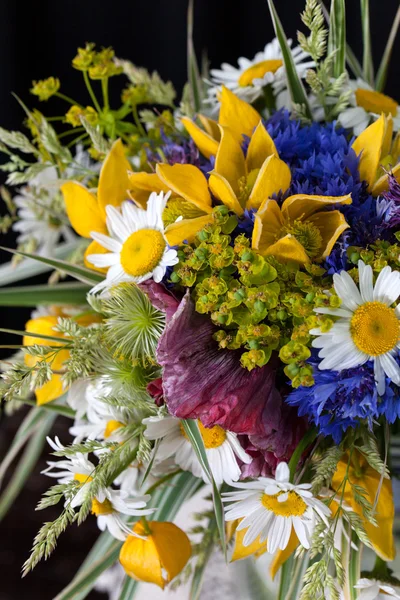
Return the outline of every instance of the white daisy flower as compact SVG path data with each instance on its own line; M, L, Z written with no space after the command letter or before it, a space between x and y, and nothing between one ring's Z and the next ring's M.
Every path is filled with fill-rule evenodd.
M354 134L357 136L369 125L372 119L377 118L383 113L387 115L391 115L393 119L393 126L395 131L400 130L400 106L394 99L382 93L376 91L367 83L361 79L349 81L349 86L353 93L350 98L350 106L341 112L338 117L338 121L344 128L353 130Z
M146 426L145 437L150 440L161 440L156 456L158 461L173 457L176 464L184 470L192 472L194 476L203 478L204 482L209 483L208 479L201 466L179 419L167 415L167 417L150 417L142 420ZM237 462L236 457L246 464L250 463L252 459L242 448L235 434L225 430L217 425L210 428L204 427L201 422L197 421L204 444L210 468L217 486L224 481L229 483L240 479L241 470Z
M374 287L372 268L360 260L358 264L359 276L359 289L348 273L344 271L333 276L335 292L341 300L341 307L336 309L328 307L315 308L315 312L334 316L339 318L326 333L317 328L310 330L310 334L318 336L312 343L313 347L320 349L319 356L322 360L318 369L339 371L356 367L364 364L371 359L374 364L374 371L378 394L382 395L385 390L385 375L389 377L396 385L400 385L400 369L394 357L398 353L400 338L400 304L392 309L400 294L400 273L387 266L381 270Z
M278 548L283 550L287 547L293 527L302 547L310 549L310 542L316 521L320 519L325 520L330 514L330 509L318 499L314 498L310 490L312 484L303 484L295 485L289 482L289 469L286 463L280 462L276 470L275 479L261 477L253 481L230 485L243 491L225 492L223 502L232 502L226 509L225 519L229 521L241 519L237 530L247 529L243 539L243 545L248 546L259 538L261 543L267 540L267 552L274 553Z
M217 105L217 95L222 85L234 92L237 96L251 103L263 94L263 88L269 84L273 84L274 90L274 95L279 97L283 92L287 91L286 79L282 53L278 40L274 37L274 40L266 45L263 51L257 53L252 60L242 57L238 58L238 68L226 63L221 64L221 69L214 69L210 70L211 78L211 86L208 91L208 97L207 102L213 106ZM292 49L292 56L299 76L304 77L308 68L314 67L314 61L304 59L310 59L309 55L298 46ZM285 106L290 109L290 100L285 93L285 99L282 95L277 102L278 108Z
M400 590L395 588L388 584L375 579L361 578L353 588L360 590L358 597L358 600L387 600L390 598L400 599Z
M92 293L123 282L131 282L140 283L152 277L156 282L160 282L165 274L167 267L175 265L178 261L177 252L169 247L165 235L162 214L171 192L157 194L153 192L149 197L146 210L138 207L129 201L124 201L119 209L109 204L106 208L107 217L106 222L110 236L96 232L91 232L91 237L109 252L102 254L94 254L88 255L87 260L97 267L105 268L109 267L105 281L98 284L92 289Z

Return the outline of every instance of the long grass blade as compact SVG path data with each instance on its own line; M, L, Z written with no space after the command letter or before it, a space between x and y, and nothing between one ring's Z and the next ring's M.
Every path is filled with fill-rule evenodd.
M372 49L370 25L370 19L369 0L360 0L363 43L363 79L373 87L374 87L374 71L372 53Z
M194 0L189 0L187 16L187 55L188 77L193 106L196 112L200 111L203 95L203 83L201 78L195 51L193 39L194 15Z
M384 90L386 83L388 70L393 49L394 42L396 38L398 31L400 23L400 5L397 10L395 18L393 22L387 43L385 49L377 74L376 78L375 89L380 92Z
M53 285L43 285L15 287L0 289L0 306L10 306L19 307L24 306L33 307L39 305L49 305L84 304L86 301L86 296L90 289L88 285L81 283L68 283Z
M345 5L345 0L331 0L329 37L328 42L328 53L334 52L333 76L337 78L345 71L346 63L346 28Z

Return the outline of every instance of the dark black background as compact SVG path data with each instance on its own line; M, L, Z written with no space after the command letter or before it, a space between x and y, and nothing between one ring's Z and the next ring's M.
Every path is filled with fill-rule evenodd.
M86 41L94 41L100 46L113 46L117 56L128 59L151 70L157 70L164 79L170 79L180 92L186 79L186 22L187 0L59 0L27 2L20 0L0 0L0 125L8 129L19 129L24 115L11 94L12 90L31 107L38 106L48 115L65 113L65 106L57 100L51 100L44 106L28 93L32 80L55 76L61 79L61 91L83 103L90 103L80 74L69 66L78 46L83 46ZM20 566L27 555L32 539L42 520L55 518L57 511L36 514L33 509L50 480L37 474L29 480L25 491L15 503L7 518L0 525L0 600L50 600L69 580L94 540L96 529L94 522L90 520L79 528L73 527L65 536L54 556L21 582L19 574ZM195 44L198 55L206 51L212 67L217 67L224 61L234 64L238 56L251 57L273 38L273 31L266 0L195 0ZM382 55L399 0L370 0L373 49L375 64ZM276 6L288 37L295 37L297 28L302 27L299 15L304 6L304 0L276 0ZM347 39L360 59L362 51L359 0L347 0ZM400 100L400 37L395 44L386 93ZM1 308L2 326L22 329L31 311ZM10 419L0 421L0 457L4 454L21 419L19 414ZM56 431L65 438L66 424L59 420ZM1 241L2 245L13 245L13 235L7 235ZM120 83L113 98L119 96ZM5 253L0 256L3 261L9 258ZM105 597L93 594L90 598Z

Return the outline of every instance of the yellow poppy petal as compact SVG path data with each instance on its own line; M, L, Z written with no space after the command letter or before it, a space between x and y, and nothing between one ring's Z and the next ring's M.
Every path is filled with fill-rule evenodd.
M246 159L247 171L249 172L255 169L260 169L267 157L274 155L279 158L274 142L261 121L260 121L251 138L247 153Z
M195 235L209 223L211 223L213 219L213 215L212 214L190 219L183 219L167 226L165 233L166 238L170 246L180 245L186 239L189 243L194 240Z
M380 195L389 189L389 176L387 172L383 176L378 179L373 187L372 191L372 195L376 197ZM397 181L400 181L400 162L390 171L395 177Z
M100 208L104 216L106 215L105 208L108 205L119 206L122 202L128 198L129 181L128 174L132 167L126 157L122 142L119 138L113 145L110 151L107 155L103 163L100 173L98 188L98 200Z
M339 211L335 210L336 211L321 212L311 216L308 221L316 226L320 232L322 237L322 243L321 252L318 258L323 259L329 256L335 243L339 237L349 226L345 219L344 215Z
M247 86L251 85L254 79L258 79L264 77L265 74L269 72L274 74L283 64L282 60L278 59L271 59L269 60L264 60L252 65L243 72L239 78L238 83L241 86Z
M389 155L392 147L393 135L393 119L390 114L386 116L385 123L385 129L382 147L381 154L381 159L382 159Z
M219 124L224 127L228 127L232 132L238 142L242 143L244 135L251 137L253 131L257 126L261 119L260 115L251 105L237 97L237 96L223 85L219 99L221 104L220 109Z
M148 196L151 192L155 192L159 193L162 192L167 193L169 189L159 177L156 173L138 172L130 172L128 176L130 188L132 195L135 196L135 191L146 191Z
M295 262L301 264L306 264L310 262L310 260L304 248L292 235L288 234L266 249L266 251L262 254L265 256L274 256L279 260L283 262Z
M261 543L259 539L257 539L248 546L243 546L243 539L248 529L244 529L242 530L236 530L235 538L235 542L233 552L231 558L231 562L234 562L238 560L241 560L255 554L259 556L266 552L266 542Z
M95 267L92 263L87 260L87 256L94 254L105 254L110 251L106 249L97 242L93 240L89 245L85 251L84 256L84 263L87 268L97 271L101 273L107 273L108 268Z
M235 194L230 184L223 176L216 172L212 170L209 180L209 185L210 189L216 198L220 200L222 203L239 216L241 216L244 212L244 211Z
M208 159L212 156L216 155L218 148L219 142L210 135L204 131L190 119L184 116L181 120L187 131L193 140L200 152Z
M269 247L274 244L277 238L283 225L283 221L280 208L277 202L272 199L267 199L262 205L256 214L255 217L252 239L252 248L256 249L263 255Z
M202 124L207 133L214 139L219 142L221 135L220 130L217 121L214 120L203 115L199 114L198 118Z
M246 176L246 171L244 155L239 143L230 129L221 127L221 139L215 161L214 171L228 181L236 196L239 196L240 191L239 182L240 179Z
M50 380L41 387L36 389L35 393L37 405L42 405L52 401L60 397L69 389L63 385L61 375L57 374L53 374ZM63 364L70 356L68 351L63 350L58 353L56 358L52 363L52 368L56 370L65 368Z
M291 181L291 172L286 163L274 155L271 155L264 161L247 202L247 208L258 209L264 201L280 191L284 192L289 188Z
M332 196L323 196L298 194L289 197L285 200L282 206L282 214L285 219L293 221L297 219L306 220L314 213L328 206L339 204L352 204L351 194L336 197Z
M278 550L275 555L270 565L270 574L273 581L278 571L281 567L288 559L293 553L299 545L299 541L294 529L292 527L290 538L287 546L284 551Z
M107 229L105 224L105 220L100 211L96 197L81 184L76 182L71 181L61 185L61 190L64 198L67 214L70 222L75 231L82 237L90 238L90 232L94 231L102 233L107 233Z
M188 164L179 164L169 165L159 163L156 168L157 174L163 183L176 194L194 205L205 212L208 213L212 211L212 202L206 178L199 168Z
M171 581L174 577L180 573L190 558L192 551L190 541L186 533L174 524L169 522L159 522L153 521L148 524L152 533L151 536L157 549L163 569L167 572L167 582Z
M380 92L363 88L359 88L355 90L355 94L357 105L363 107L368 112L377 114L384 113L396 116L398 107L397 102L392 98Z
M370 188L374 184L384 142L384 138L386 129L385 116L382 114L377 120L366 128L356 139L351 146L355 152L360 158L359 167L360 179L367 181Z
M119 557L120 562L128 576L138 581L153 583L164 589L166 582L163 577L160 559L153 539L150 535L144 539L133 536L128 536L121 549ZM139 522L134 525L134 532L140 535L144 535L143 525Z
M23 338L23 345L46 345L61 346L63 343L60 338L60 342L47 340L34 336L35 333L54 337L64 338L60 332L54 330L54 328L58 323L58 316L48 315L46 316L39 317L29 320L25 325L25 332L30 333L34 335L25 335ZM37 357L29 356L28 354L27 359L34 359Z

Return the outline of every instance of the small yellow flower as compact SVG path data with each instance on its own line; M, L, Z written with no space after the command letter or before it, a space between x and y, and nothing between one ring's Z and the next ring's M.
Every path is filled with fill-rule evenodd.
M148 522L145 528L142 522L136 522L132 532L142 537L129 536L122 546L120 554L120 562L128 576L138 581L154 583L163 589L167 584L183 570L191 555L191 546L189 538L182 530L172 523L166 522Z
M57 93L60 87L60 81L58 78L50 77L44 80L36 81L32 82L33 86L30 91L34 95L38 96L40 101L45 101Z
M104 79L122 73L122 67L117 66L114 61L114 52L112 48L106 48L95 54L92 65L89 68L89 75L91 79Z
M96 53L94 49L96 44L87 42L85 48L78 48L77 54L73 60L72 65L75 69L83 71L87 71L92 64Z
M88 106L85 108L75 105L73 105L68 111L65 116L65 121L74 127L77 127L82 125L80 118L82 115L87 120L90 125L95 126L98 124L98 115L96 111L92 107Z

